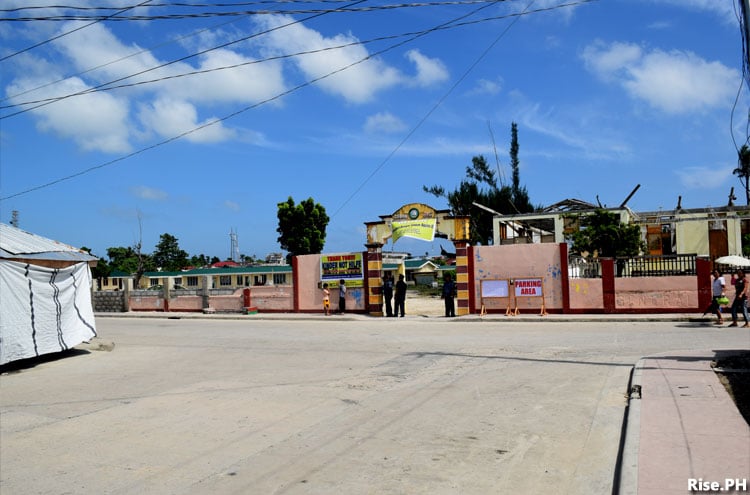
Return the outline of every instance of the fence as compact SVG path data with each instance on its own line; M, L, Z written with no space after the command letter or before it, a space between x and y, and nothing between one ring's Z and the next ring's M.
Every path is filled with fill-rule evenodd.
M685 275L696 275L696 254L681 254L679 255L643 256L631 257L620 257L615 259L616 277L651 277ZM585 258L578 256L570 256L568 263L569 278L601 278L601 265L598 258Z
M601 264L599 258L585 258L578 256L570 256L568 262L568 270L570 278L601 278Z

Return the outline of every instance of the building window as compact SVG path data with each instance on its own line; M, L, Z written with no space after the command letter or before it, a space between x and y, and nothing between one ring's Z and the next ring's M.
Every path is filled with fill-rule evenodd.
M229 275L223 275L221 276L220 277L220 285L223 286L231 286L231 276Z
M260 275L256 275L254 278L254 285L257 286L262 286L266 285L267 281L267 276L266 274L262 274Z
M151 287L159 285L159 279L157 278L150 278L149 280L149 284Z
M174 280L174 285L183 285L182 278L180 277L175 277Z
M274 285L285 285L286 283L286 274L284 273L277 273L273 274L273 281Z
M196 276L188 276L187 279L187 287L198 287L199 283L198 282L198 277Z
M241 286L245 285L244 282L244 277L241 275L237 275L236 278L236 284L237 286Z

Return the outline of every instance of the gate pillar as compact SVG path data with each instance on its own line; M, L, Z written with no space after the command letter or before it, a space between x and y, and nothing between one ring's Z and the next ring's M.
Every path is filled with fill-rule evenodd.
M367 310L370 315L375 316L383 316L382 275L382 243L369 243L365 245L367 249L366 258L366 271L368 293L367 296Z
M469 242L466 240L453 240L456 251L456 286L457 290L456 313L457 316L462 316L470 314L470 292L474 287L470 287L469 260Z

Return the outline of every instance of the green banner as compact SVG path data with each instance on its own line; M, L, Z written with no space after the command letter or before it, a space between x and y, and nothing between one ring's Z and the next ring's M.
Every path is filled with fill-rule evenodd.
M436 219L431 219L392 221L392 242L395 243L400 237L409 237L430 242L433 241L436 227Z

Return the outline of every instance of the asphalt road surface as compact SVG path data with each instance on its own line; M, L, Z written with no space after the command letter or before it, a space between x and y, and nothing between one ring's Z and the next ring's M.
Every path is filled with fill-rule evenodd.
M694 323L588 323L468 321L414 317L347 321L340 317L278 321L99 318L97 322L100 340L115 342L114 351L78 351L0 376L0 494L15 494L489 494L610 494L631 367L643 356L672 350L747 348L747 331Z

